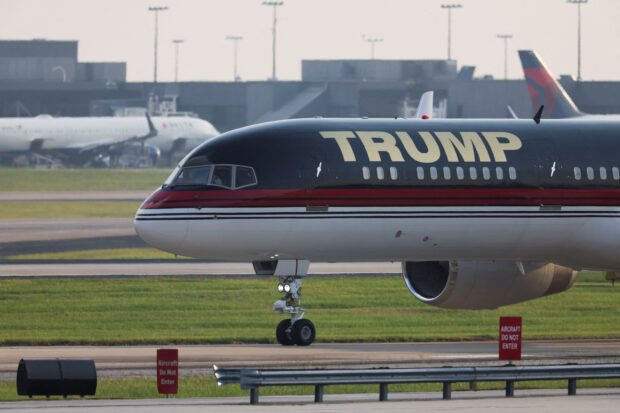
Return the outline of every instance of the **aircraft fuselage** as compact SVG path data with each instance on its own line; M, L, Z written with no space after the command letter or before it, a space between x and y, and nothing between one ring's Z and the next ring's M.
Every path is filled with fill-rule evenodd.
M135 218L136 231L148 244L180 255L220 260L251 261L302 259L313 261L355 261L504 260L553 262L573 268L599 268L620 271L620 162L618 158L620 121L544 120L538 125L531 120L306 119L268 123L230 131L199 146L182 161L163 187L154 192L141 206Z

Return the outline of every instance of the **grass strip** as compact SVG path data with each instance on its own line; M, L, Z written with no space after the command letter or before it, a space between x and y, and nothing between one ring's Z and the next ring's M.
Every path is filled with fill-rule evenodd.
M70 251L54 253L24 254L3 257L3 259L12 260L107 260L130 259L134 260L139 259L169 259L186 258L153 248L126 248L124 249L102 249L90 250Z
M111 202L105 201L61 201L39 202L25 202L18 201L14 202L0 202L0 217L3 219L41 219L46 218L50 219L69 218L91 218L95 217L110 218L127 218L135 216L136 212L140 206L140 202L130 201Z
M146 379L98 380L96 396L86 398L105 399L136 399L159 398L166 397L157 393L156 378ZM249 390L241 390L238 385L230 385L219 387L213 377L194 377L186 378L180 377L179 384L179 392L175 398L235 397L244 396L249 398ZM279 386L277 387L261 387L260 396L281 395L314 395L314 386ZM379 387L377 383L367 385L333 385L324 387L325 394L379 393ZM442 393L442 383L421 383L419 384L390 384L389 389L390 394L402 392L433 392ZM560 381L539 381L519 382L515 383L515 390L542 389L564 389L568 386L566 380ZM578 380L578 389L589 388L615 388L620 386L620 379L605 379L603 380ZM17 396L15 382L2 382L0 386L0 401L27 400L28 396ZM501 390L505 388L505 382L480 382L476 384L478 390ZM453 383L452 391L465 391L470 390L470 383ZM54 396L50 399L60 399L60 396ZM40 396L34 398L44 398ZM74 396L69 398L78 398Z
M272 304L278 297L275 278L258 279L162 278L140 279L24 279L0 280L0 345L74 345L230 343L273 343L275 326L284 316L271 311ZM363 342L497 339L498 316L522 315L524 339L563 338L620 338L620 288L614 288L599 274L586 274L567 292L495 310L472 311L440 309L423 304L411 296L400 277L363 278L359 277L327 278L309 278L304 281L303 304L317 328L317 342Z
M4 167L0 169L0 187L4 191L94 191L117 190L151 190L160 187L173 168L157 169L48 169L17 168Z

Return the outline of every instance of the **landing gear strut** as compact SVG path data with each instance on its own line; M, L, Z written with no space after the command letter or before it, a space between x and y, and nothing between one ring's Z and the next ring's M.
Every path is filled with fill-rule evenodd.
M283 345L293 345L308 346L314 341L316 332L314 325L309 319L302 319L306 311L300 305L300 300L302 281L303 276L279 276L278 291L283 294L282 298L274 303L273 310L281 313L287 313L291 315L291 319L285 319L280 322L276 329L276 336L279 343Z

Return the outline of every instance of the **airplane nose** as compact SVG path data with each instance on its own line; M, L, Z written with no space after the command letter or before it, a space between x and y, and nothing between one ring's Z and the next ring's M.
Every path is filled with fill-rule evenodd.
M149 245L158 249L176 254L180 254L179 249L183 243L187 235L188 221L181 221L155 217L153 214L144 213L143 210L139 210L134 220L134 225L137 235Z

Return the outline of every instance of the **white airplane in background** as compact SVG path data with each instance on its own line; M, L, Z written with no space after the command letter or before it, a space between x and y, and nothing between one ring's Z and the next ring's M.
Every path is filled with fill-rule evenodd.
M208 122L199 118L186 116L147 117L53 117L49 115L40 115L32 118L0 118L0 153L9 154L29 153L58 155L64 157L73 163L83 163L89 159L100 154L121 153L126 145L136 142L140 142L155 146L163 152L171 154L177 151L187 151L220 133Z

